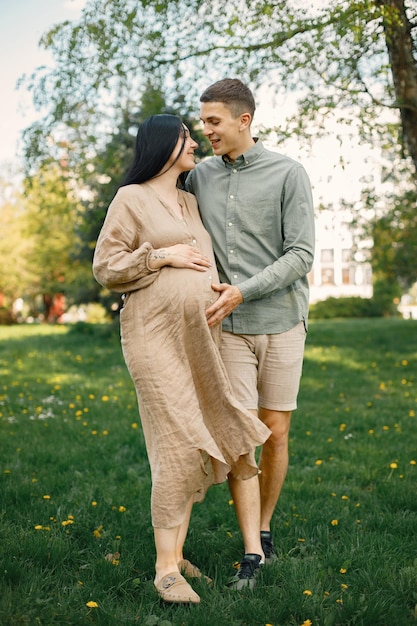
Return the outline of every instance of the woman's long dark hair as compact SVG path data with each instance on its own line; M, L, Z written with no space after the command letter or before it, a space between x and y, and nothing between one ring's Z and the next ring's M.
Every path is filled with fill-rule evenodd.
M134 160L124 180L120 186L143 183L170 169L178 159L182 153L185 145L186 137L186 131L180 118L176 116L168 114L158 114L147 118L139 127L136 139ZM180 150L173 163L165 170L163 170L177 143L178 139L182 134L183 142Z

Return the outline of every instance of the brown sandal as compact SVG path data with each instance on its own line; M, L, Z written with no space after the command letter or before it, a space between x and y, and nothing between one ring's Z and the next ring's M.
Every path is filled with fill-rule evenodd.
M182 559L178 564L179 570L186 576L190 578L203 578L207 584L212 584L212 579L207 576L202 574L201 570L196 566L191 563L188 559Z
M173 572L164 576L155 586L160 596L165 602L176 603L200 603L200 597L194 591L184 578L179 572Z

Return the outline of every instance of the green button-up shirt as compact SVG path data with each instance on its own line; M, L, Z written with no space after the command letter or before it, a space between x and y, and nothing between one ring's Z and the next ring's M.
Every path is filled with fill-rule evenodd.
M307 327L309 289L307 275L312 267L315 241L314 228L314 212L310 181L303 167L295 161L285 156L265 149L261 141L257 139L256 144L232 163L224 157L212 157L200 163L188 175L185 188L196 195L204 225L211 235L221 281L238 286L244 300L223 323L223 329L239 334L273 334L287 331L303 320Z

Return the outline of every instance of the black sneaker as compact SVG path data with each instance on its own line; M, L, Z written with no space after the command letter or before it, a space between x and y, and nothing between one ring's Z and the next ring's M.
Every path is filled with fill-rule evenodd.
M260 536L261 534L261 543L262 547L265 557L265 563L270 563L279 559L272 539L272 535L271 531L261 531Z
M234 577L227 583L227 587L232 590L253 589L255 585L255 578L263 564L261 555L255 554L245 554L240 564L239 569Z

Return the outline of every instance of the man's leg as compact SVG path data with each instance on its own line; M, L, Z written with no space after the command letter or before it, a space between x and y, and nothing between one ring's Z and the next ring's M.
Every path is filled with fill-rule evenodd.
M263 408L259 409L259 417L268 427L272 433L270 437L263 445L259 464L261 472L259 476L260 488L261 508L260 527L261 531L269 531L272 517L278 501L287 472L288 466L288 444L291 416L291 411L274 411Z
M258 475L246 480L236 479L231 475L229 475L229 486L233 498L236 515L243 539L245 554L257 554L264 558L260 540L260 488Z
M260 487L258 474L247 480L236 479L231 472L228 478L230 490L233 498L236 516L241 532L243 540L245 553L238 572L228 585L232 589L239 590L246 587L253 588L255 581L255 576L260 566L264 561L264 555L260 538L260 520L261 510ZM252 411L256 416L258 411Z

